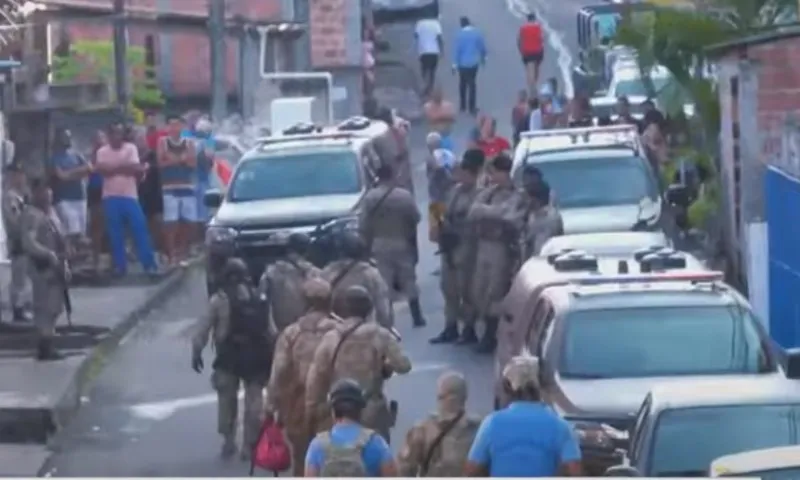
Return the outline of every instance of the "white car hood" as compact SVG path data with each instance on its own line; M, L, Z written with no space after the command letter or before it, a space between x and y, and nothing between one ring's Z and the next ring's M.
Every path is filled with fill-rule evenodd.
M634 225L640 220L651 219L656 220L660 212L660 201L653 202L645 199L641 204L634 204L614 206L604 206L588 208L572 208L560 210L564 224L564 234L572 234L631 231Z

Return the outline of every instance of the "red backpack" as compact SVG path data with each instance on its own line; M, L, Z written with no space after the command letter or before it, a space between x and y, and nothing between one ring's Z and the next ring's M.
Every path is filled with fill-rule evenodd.
M258 441L253 452L250 471L250 476L253 476L256 467L265 470L271 471L277 476L291 467L292 457L290 448L286 441L283 429L271 416L266 418L262 426Z

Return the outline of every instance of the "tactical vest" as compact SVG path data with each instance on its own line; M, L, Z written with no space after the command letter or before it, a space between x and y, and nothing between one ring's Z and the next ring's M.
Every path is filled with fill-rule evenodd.
M263 382L268 379L271 368L273 344L270 338L266 311L264 303L260 298L255 288L249 287L250 292L249 299L239 299L235 289L226 289L226 295L228 299L230 308L230 326L226 337L217 348L217 355L212 367L232 374L247 381L256 381Z

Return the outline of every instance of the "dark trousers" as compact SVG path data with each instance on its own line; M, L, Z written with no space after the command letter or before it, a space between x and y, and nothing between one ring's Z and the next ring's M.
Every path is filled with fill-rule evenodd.
M469 110L470 112L474 112L477 110L476 103L476 97L477 93L476 88L476 79L478 71L478 66L475 67L463 68L458 68L459 84L460 108L463 111Z

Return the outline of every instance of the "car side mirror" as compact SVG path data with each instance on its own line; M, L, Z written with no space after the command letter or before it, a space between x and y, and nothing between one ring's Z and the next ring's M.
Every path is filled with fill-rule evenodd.
M221 206L223 196L221 191L218 189L210 189L205 192L204 197L204 205L208 208L215 209Z
M786 351L786 376L791 379L800 380L800 348L793 348Z
M679 184L673 184L668 187L665 193L665 200L671 205L687 208L690 204L689 191L685 185Z

